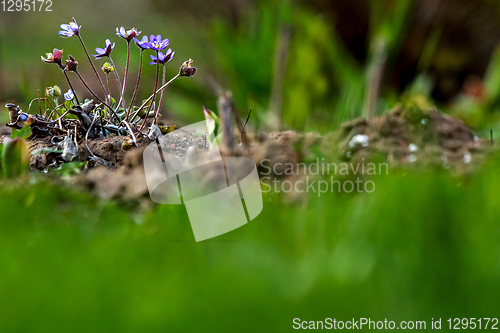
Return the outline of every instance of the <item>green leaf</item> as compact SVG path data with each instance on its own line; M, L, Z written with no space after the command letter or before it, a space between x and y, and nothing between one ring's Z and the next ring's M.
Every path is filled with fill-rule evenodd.
M75 162L63 163L58 169L54 169L55 172L59 174L63 177L65 177L73 175L80 173L80 169L88 162L86 161L82 162L76 161Z
M64 103L64 105L68 110L73 108L74 104L72 101L70 101L66 100Z
M30 126L25 126L19 130L15 129L13 129L11 137L12 139L17 138L17 137L22 139L23 140L27 139L32 133L31 128Z
M41 148L39 148L31 152L31 155L34 156L38 156L42 154L56 153L61 154L59 153L63 153L63 150L59 150L55 148L43 147Z
M164 135L169 133L173 131L174 129L175 131L176 126L174 125L162 125L164 126L159 126L159 128L162 134Z
M2 169L3 173L6 178L14 178L26 173L29 169L29 163L30 161L28 148L25 141L17 137L13 139L9 138L4 138L3 146L4 146L2 153L1 159Z
M2 170L2 157L4 145L2 144L4 143L0 144L0 170ZM2 174L1 172L0 175Z

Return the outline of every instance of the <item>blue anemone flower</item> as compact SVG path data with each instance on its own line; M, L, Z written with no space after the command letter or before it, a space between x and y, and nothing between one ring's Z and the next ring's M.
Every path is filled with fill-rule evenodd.
M64 92L64 96L65 100L70 101L74 99L74 94L72 90L70 88L65 94Z
M111 44L111 41L108 39L106 39L105 44L106 42L105 48L95 48L96 55L92 55L97 60L103 57L109 57L111 52L114 48L115 47L115 43Z
M150 65L161 64L163 65L168 62L172 59L175 53L170 47L166 52L164 55L161 51L158 54L158 59L156 56L150 55L152 62L149 63Z
M169 40L167 39L162 40L162 36L160 35L156 35L158 36L151 35L150 38L149 45L150 47L149 48L156 51L165 49L169 44Z
M138 30L134 27L130 30L126 31L124 27L123 26L120 28L116 28L116 34L122 38L128 40L126 41L130 41L135 37L139 36L141 33L141 31L136 31Z
M78 34L81 27L80 25L79 27L75 19L73 17L73 20L67 24L62 24L61 23L60 28L64 30L59 31L59 35L63 37L71 37L74 35L78 35Z
M28 114L24 113L20 113L19 116L18 120L21 121L26 121L28 118Z
M137 46L141 48L142 50L149 49L150 47L147 36L143 36L142 40L138 40L138 39L134 37L133 39Z

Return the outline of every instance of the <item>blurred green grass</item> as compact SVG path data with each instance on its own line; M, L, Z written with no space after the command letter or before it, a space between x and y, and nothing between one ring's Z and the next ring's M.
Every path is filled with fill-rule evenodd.
M186 213L182 207L159 206L143 216L134 216L126 207L97 200L79 192L42 181L32 185L8 183L0 189L2 220L0 227L0 282L1 312L0 327L5 331L200 331L207 332L232 331L285 331L291 329L293 318L319 320L329 317L346 320L351 318L366 317L379 320L425 320L454 317L496 317L500 273L499 176L500 157L497 153L481 174L453 177L445 171L414 173L394 170L373 179L377 188L374 193L357 195L311 194L307 205L284 205L278 194L266 194L263 213L249 224L225 235L195 244Z

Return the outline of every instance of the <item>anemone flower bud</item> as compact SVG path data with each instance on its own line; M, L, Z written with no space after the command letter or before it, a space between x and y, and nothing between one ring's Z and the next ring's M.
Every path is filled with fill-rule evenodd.
M56 98L59 96L60 96L61 92L60 88L57 86L53 86L55 87L47 87L46 90L46 95L51 97Z
M169 133L175 130L176 129L176 125L161 125L163 126L159 126L160 132L164 135Z
M61 95L61 91L59 87L59 86L56 85L52 87L53 92L53 96L57 98L58 97Z
M136 146L134 142L129 136L125 137L123 142L122 143L122 147L121 145L122 150L127 151L131 149L135 146Z
M62 66L62 58L63 50L60 50L56 48L54 48L53 53L46 53L46 58L42 56L41 55L41 60L47 63L52 63L59 64L57 65L61 68L64 68L64 66Z
M179 75L182 76L186 76L191 77L195 75L197 69L196 68L191 66L191 64L193 61L192 59L188 59L190 60L184 62L182 66L180 68Z
M20 118L20 120L24 121L25 124L31 126L33 124L37 123L37 121L36 117L30 114L29 114L24 113L19 116Z
M114 71L114 67L108 62L105 62L102 67L102 71L106 74L108 74Z
M134 27L130 30L126 31L123 26L120 28L116 28L116 34L129 42L134 38L140 35L141 33L141 31L136 31L138 30Z
M203 106L203 109L204 115L209 133L213 133L215 131L216 127L216 126L219 122L219 119L217 115L212 111Z
M75 58L70 55L68 56L70 60L66 60L66 65L64 70L69 71L77 71L78 65L78 63Z

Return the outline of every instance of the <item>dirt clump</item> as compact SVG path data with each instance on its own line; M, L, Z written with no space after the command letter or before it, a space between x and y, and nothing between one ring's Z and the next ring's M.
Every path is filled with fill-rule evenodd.
M342 125L340 130L326 136L323 145L323 150L331 155L333 142L337 142L338 149L334 152L340 159L358 161L363 159L368 160L377 156L395 166L422 165L441 165L446 168L451 168L459 172L472 170L484 161L488 153L494 148L488 140L475 137L471 130L459 120L441 113L436 109L425 111L415 108L404 108L397 106L386 114L372 119L360 118L346 122Z

